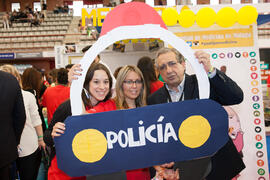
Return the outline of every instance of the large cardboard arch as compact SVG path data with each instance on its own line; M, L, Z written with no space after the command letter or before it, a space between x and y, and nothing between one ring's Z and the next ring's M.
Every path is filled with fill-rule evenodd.
M203 67L203 65L199 64L194 55L194 51L187 45L185 41L179 38L171 32L163 28L156 24L143 24L145 25L126 26L122 26L115 28L107 33L100 37L96 43L89 49L81 60L80 63L83 70L82 75L76 80L72 82L70 95L71 103L72 115L80 115L82 112L82 104L81 93L83 86L84 80L88 69L96 56L106 48L115 42L126 39L154 38L158 38L168 43L179 51L189 62L193 68L197 78L198 82L199 91L199 95L200 99L209 98L210 91L210 87L208 78Z

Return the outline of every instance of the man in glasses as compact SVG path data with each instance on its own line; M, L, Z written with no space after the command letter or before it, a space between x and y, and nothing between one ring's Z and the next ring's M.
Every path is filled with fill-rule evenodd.
M157 53L155 63L157 68L165 83L166 84L148 98L148 105L180 101L199 98L198 83L195 75L189 75L185 73L186 69L186 66L184 58L175 48L161 48ZM162 167L155 167L160 175L159 171L168 168L173 165L174 169L179 169L180 179L183 180L199 180L203 179L210 180L227 180L231 179L244 169L245 166L231 139L230 138L226 145L222 148L212 157L208 157L190 161L182 162L177 162L163 165ZM208 75L210 83L210 99L214 100L223 105L232 105L241 103L243 100L243 93L240 87L231 79L222 72L212 66L210 62L210 55L203 51L196 51L195 56L202 65L203 65L205 70Z

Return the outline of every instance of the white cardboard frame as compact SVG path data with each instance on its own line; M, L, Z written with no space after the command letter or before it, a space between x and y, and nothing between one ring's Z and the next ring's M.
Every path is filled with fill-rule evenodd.
M70 95L72 115L78 115L82 114L82 101L81 94L86 74L89 67L97 55L101 52L106 48L115 42L126 39L152 38L159 38L165 42L167 42L181 53L190 63L193 68L197 78L198 82L199 91L199 95L200 99L209 98L210 92L210 86L209 81L202 64L199 64L198 60L194 57L194 51L188 45L186 42L175 35L171 32L165 29L160 27L160 25L152 24L144 24L146 25L126 26L121 26L114 29L99 38L97 42L86 52L80 63L83 70L82 72L82 76L79 76L78 79L73 81L71 86Z

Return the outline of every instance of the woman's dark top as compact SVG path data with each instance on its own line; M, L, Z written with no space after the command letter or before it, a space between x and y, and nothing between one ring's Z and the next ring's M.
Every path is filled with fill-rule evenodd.
M48 129L45 131L43 139L47 146L49 146L51 150L50 156L51 160L55 155L55 150L54 143L53 139L51 135L53 128L54 125L58 122L64 122L67 117L72 115L71 110L70 100L67 100L58 106L58 107L53 115L53 116L49 125Z

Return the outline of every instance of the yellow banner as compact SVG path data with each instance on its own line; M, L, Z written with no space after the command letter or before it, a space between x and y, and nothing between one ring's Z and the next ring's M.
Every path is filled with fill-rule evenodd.
M253 34L252 26L248 27L250 28L221 30L207 31L201 31L187 32L183 32L175 33L175 36L176 35L187 42L193 49L203 49L218 48L239 47L247 47L252 46L254 45Z
M93 18L93 26L101 26L104 24L100 21L105 18L108 12L114 9L115 8L96 8L90 9L82 8L81 14L82 20L82 26L84 27L86 24L86 19L90 19ZM162 12L166 7L154 7L154 9L158 12Z

